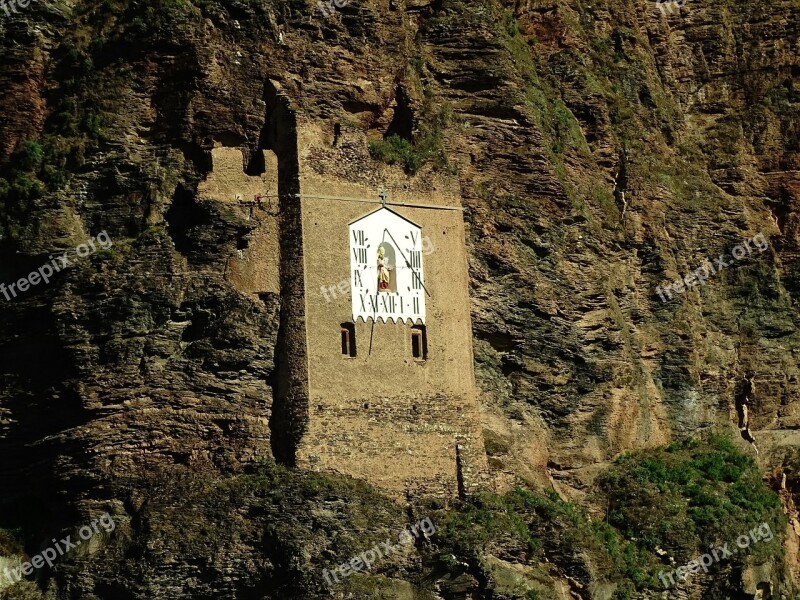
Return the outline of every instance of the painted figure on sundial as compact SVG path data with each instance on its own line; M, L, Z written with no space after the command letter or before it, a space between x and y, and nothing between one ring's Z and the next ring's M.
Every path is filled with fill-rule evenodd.
M378 292L386 292L390 291L390 268L386 266L385 250L383 246L381 245L378 250Z

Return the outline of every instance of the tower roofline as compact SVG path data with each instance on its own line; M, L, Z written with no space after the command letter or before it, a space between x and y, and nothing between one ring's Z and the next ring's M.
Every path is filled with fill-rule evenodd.
M417 228L422 229L421 226L395 211L385 206L379 208L348 223L348 227L353 225L364 219L371 217L381 211L387 211L400 218Z

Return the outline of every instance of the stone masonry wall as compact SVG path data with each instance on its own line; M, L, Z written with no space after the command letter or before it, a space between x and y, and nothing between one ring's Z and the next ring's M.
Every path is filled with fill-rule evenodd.
M298 453L298 465L321 470L348 473L399 494L412 492L453 495L458 492L456 445L461 444L460 462L468 480L486 467L475 391L463 216L457 186L443 175L416 180L395 169L369 162L365 136L327 133L317 124L300 125L300 153L306 293L306 319L309 359L309 427ZM428 361L414 360L411 350L411 325L407 323L355 323L357 357L341 355L340 324L352 321L348 223L379 208L378 192L388 189L390 208L420 226L430 249L423 258L427 311Z

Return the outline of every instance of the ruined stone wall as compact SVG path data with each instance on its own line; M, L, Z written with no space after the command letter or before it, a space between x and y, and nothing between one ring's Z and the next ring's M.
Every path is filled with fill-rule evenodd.
M280 95L272 83L267 82L265 94L266 117L255 152L245 145L245 140L234 137L225 141L233 146L217 142L211 152L212 170L198 188L199 199L229 205L250 227L249 233L238 243L235 251L225 258L225 278L239 291L276 308L279 322L274 348L275 369L268 381L272 388L273 402L262 418L269 420L272 453L277 460L294 465L294 454L307 420L307 363L305 347L302 227L300 216L296 139L293 111L287 98Z
M253 221L255 226L238 252L227 259L226 278L241 292L254 295L265 294L276 294L280 293L279 274L279 235L277 190L278 186L278 161L273 151L262 151L266 168L262 175L248 176L244 171L244 152L239 148L217 146L211 152L213 170L198 187L198 197L228 203L239 208L247 220ZM264 199L259 203L253 199L260 193Z

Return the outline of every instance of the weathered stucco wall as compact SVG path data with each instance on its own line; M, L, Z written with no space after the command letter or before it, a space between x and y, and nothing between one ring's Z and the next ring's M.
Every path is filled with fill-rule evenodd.
M477 412L463 216L456 188L446 182L437 189L406 184L406 190L392 187L399 175L386 168L382 182L369 185L352 184L333 174L319 174L317 157L321 150L327 153L326 159L340 166L355 160L348 144L332 147L320 130L312 126L301 133L301 180L306 288L306 319L309 359L309 429L298 452L298 464L311 468L348 473L395 492L416 489L449 496L458 492L456 446L461 443L465 470L484 470L485 459ZM349 223L379 208L379 189L390 190L390 208L420 226L429 251L423 258L427 311L428 358L425 362L412 358L410 323L355 323L357 357L341 354L341 323L351 322ZM350 141L365 153L367 139L355 137ZM397 204L433 205L451 210L406 207Z

